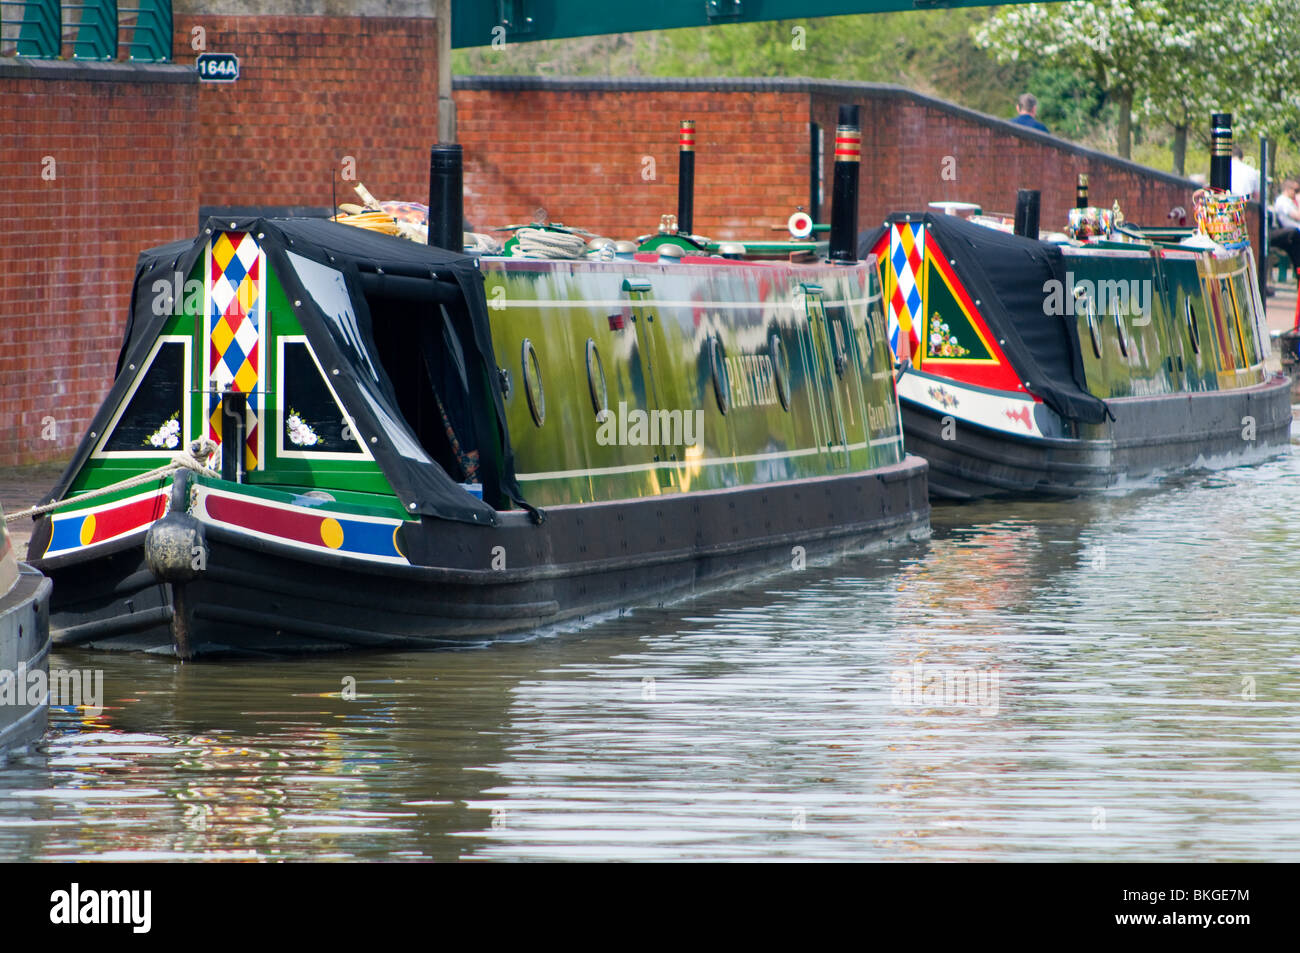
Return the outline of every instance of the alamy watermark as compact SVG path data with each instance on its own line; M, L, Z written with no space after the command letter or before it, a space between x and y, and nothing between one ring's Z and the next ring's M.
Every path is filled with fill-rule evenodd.
M25 663L19 663L16 670L0 669L0 707L7 706L35 707L44 704L52 706L78 708L88 717L95 718L103 712L103 670L54 669L48 672L39 668L28 669Z
M675 446L694 447L702 441L703 410L628 410L626 401L619 401L617 415L605 408L598 415L597 443L602 446Z
M977 709L980 715L996 715L999 710L999 669L954 669L930 666L917 662L909 668L892 671L890 677L894 685L891 696L893 704L906 707L949 708L957 707Z
M1133 326L1145 326L1151 321L1154 283L1151 279L1108 279L1102 280L1080 279L1076 281L1073 272L1067 272L1065 282L1053 278L1044 282L1044 314L1050 316L1072 316L1088 308L1086 302L1093 301L1096 315L1120 314L1131 318Z

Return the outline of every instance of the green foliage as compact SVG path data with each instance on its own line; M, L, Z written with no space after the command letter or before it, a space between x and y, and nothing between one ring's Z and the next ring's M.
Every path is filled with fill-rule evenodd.
M1278 170L1300 170L1300 0L1078 0L1071 2L789 20L590 37L453 51L453 70L459 74L528 74L584 76L809 77L898 84L1003 118L1013 118L1015 97L1028 90L1039 98L1038 115L1053 134L1097 148L1116 150L1163 169L1173 168L1170 145L1176 125L1188 128L1186 172L1205 172L1208 113L1217 108L1235 113L1239 140L1252 143L1262 131L1279 140Z

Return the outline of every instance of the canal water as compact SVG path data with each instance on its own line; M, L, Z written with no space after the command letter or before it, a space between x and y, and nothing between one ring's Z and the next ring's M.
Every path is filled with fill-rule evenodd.
M41 749L0 768L0 860L182 859L685 860L707 859L1189 861L1300 860L1300 453L1255 466L1181 478L1162 487L1088 501L936 507L931 541L829 568L810 567L747 589L618 618L587 629L482 650L187 665L140 657L59 650L54 667L103 670L103 713L56 711Z

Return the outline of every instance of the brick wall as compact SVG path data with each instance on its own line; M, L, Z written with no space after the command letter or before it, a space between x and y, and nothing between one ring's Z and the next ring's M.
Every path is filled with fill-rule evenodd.
M1063 230L1068 210L1074 206L1077 173L1088 173L1091 203L1109 207L1117 198L1129 222L1165 226L1169 211L1179 205L1191 212L1192 182L937 100L889 87L844 88L812 94L812 119L833 131L839 102L859 103L864 127L861 220L863 228L879 223L889 212L924 209L930 201L961 201L977 203L990 212L1013 213L1019 187L1040 190L1042 229ZM829 157L825 175L830 175Z
M197 153L200 175L199 204L206 206L328 206L331 202L331 180L335 179L339 201L354 201L353 183L344 180L343 157L353 157L356 178L381 199L400 195L423 201L428 191L428 147L436 138L436 21L425 18L384 18L333 16L232 16L186 13L175 16L174 56L177 63L194 63L193 29L202 27L207 51L236 53L240 62L240 78L235 84L204 84L197 95L202 144Z
M865 230L892 211L922 209L932 200L979 202L986 210L1013 212L1017 187L1041 189L1043 228L1061 228L1074 201L1076 173L1088 172L1093 202L1108 206L1117 198L1131 222L1164 225L1173 206L1190 208L1191 182L896 87L803 80L616 80L521 77L463 77L457 79L458 136L466 151L466 217L477 229L528 220L540 205L552 218L615 237L632 237L657 228L660 214L676 211L678 119L697 119L695 231L717 239L773 237L795 207L807 204L810 154L807 123L819 122L825 135L823 222L829 221L833 137L839 103L859 103L864 131L860 223ZM641 173L646 155L655 158L656 178L647 182Z
M461 88L456 94L458 137L465 150L465 217L477 229L531 220L536 209L542 206L551 219L622 239L657 230L661 214L677 211L678 120L695 118L697 125L694 231L718 238L765 235L770 224L783 222L797 205L807 204L808 170L807 95L776 91L716 95L712 90L621 92L578 88L509 90Z
M5 182L6 202L0 234L0 467L65 457L77 443L110 382L119 345L138 250L192 233L198 182L194 169L195 131L190 121L198 88L191 74L176 67L8 63L0 67L0 181Z

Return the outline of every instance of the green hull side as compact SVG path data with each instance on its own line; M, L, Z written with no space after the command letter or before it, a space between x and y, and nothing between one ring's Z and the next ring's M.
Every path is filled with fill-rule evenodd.
M506 408L518 477L527 497L537 505L613 500L673 492L706 490L867 470L900 461L903 453L894 382L874 265L841 266L749 263L557 262L484 259L482 265L497 361L510 376ZM636 430L637 413L671 412L674 426L668 435ZM699 425L691 435L674 427L689 414Z
M1169 249L1065 253L1066 270L1076 284L1087 281L1097 288L1108 282L1107 299L1123 301L1123 289L1136 290L1152 304L1147 314L1133 314L1134 308L1108 308L1104 314L1081 307L1075 315L1087 390L1102 399L1230 390L1259 384L1269 376L1265 364L1269 345L1253 255L1247 248L1219 258L1210 253ZM1094 328L1101 355L1094 344Z

